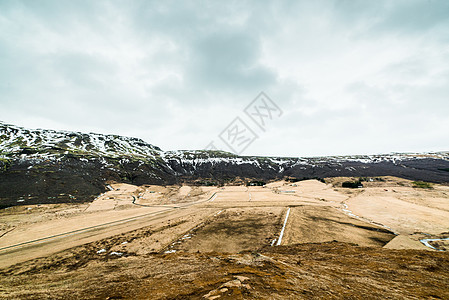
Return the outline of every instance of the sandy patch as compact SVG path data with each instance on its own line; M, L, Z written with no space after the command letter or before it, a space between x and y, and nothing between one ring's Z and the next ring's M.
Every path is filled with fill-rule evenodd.
M400 234L412 234L416 232L423 232L431 234L438 234L449 230L449 212L447 211L416 204L407 201L401 200L393 196L381 196L377 193L367 192L353 198L349 199L346 203L351 211L356 215L364 217L392 228L396 232Z

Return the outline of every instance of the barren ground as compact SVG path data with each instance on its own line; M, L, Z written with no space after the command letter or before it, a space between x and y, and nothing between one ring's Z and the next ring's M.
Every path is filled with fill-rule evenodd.
M159 299L182 298L224 299L255 298L356 298L448 298L449 254L426 246L419 240L449 237L449 187L435 184L432 189L416 189L408 180L386 177L381 181L368 181L362 189L345 189L340 187L345 178L329 179L327 184L312 180L290 183L282 181L268 184L264 187L227 186L223 187L169 186L135 186L124 184L112 184L111 189L90 204L69 204L16 207L0 211L0 298L150 298ZM438 240L428 243L439 250L448 250L449 241ZM280 246L271 246L278 241L289 208L289 214Z

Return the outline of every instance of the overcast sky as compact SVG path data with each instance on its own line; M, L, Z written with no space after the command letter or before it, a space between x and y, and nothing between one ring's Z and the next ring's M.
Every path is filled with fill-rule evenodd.
M449 0L331 1L36 1L0 0L0 121L31 128L42 128L116 134L138 137L165 150L184 149L202 149L212 141L218 149L230 150L217 136L238 116L259 136L242 154L247 155L282 156L308 156L449 150ZM261 130L243 111L262 90L276 103L283 113L267 120L265 131Z

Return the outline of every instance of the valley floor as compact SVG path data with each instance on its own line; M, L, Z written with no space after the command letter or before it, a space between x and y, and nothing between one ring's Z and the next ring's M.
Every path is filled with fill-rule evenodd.
M345 189L340 187L345 178L328 179L326 184L313 180L291 183L283 181L270 183L263 187L230 186L220 187L172 186L135 186L124 184L111 184L110 190L91 203L71 205L67 204L14 207L0 212L0 298L64 298L68 295L84 298L201 298L205 299L248 298L309 298L313 297L340 298L345 297L448 298L449 253L442 251L449 249L449 224L449 187L435 184L432 189L413 188L410 181L386 176L382 181L368 181L362 189ZM280 233L285 223L282 239Z

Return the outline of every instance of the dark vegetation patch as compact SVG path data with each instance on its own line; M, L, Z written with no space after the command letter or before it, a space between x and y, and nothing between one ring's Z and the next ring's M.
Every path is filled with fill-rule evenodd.
M381 182L385 182L385 179L381 177L360 177L359 176L358 181L361 182L376 181Z
M427 182L419 181L413 181L412 184L414 188L433 189L431 188L433 188L431 183Z
M361 181L346 181L342 183L342 187L347 188L361 188L363 187L363 183L362 185Z
M247 182L246 186L247 185L248 186L263 186L267 183L264 181L260 181L255 180Z

